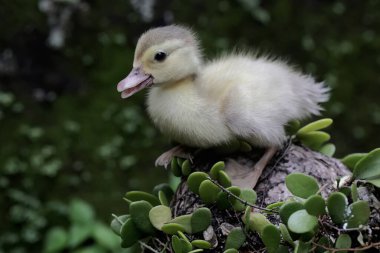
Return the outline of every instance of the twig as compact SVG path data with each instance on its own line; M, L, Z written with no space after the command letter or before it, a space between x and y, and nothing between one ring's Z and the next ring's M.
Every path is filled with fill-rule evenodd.
M150 250L155 253L160 253L160 252L154 249L145 243L141 241L138 241L141 246L146 248Z
M345 228L339 228L333 225L328 223L328 222L321 221L319 222L323 224L321 225L325 225L339 232L345 232L358 231L367 230L368 228L367 226L363 226L358 228L349 228L343 229Z
M328 250L332 252L332 253L342 251L360 251L372 248L380 247L380 242L372 243L368 245L363 247L349 248L338 248L340 249L335 248L331 248L314 242L312 242L312 244L322 248L326 250Z
M207 177L207 179L211 181L211 182L217 186L223 191L227 193L228 195L233 197L239 201L243 204L247 206L248 206L261 210L269 211L270 212L277 213L276 211L265 208L251 204L245 200L235 195L221 185L215 180L214 181L211 177Z

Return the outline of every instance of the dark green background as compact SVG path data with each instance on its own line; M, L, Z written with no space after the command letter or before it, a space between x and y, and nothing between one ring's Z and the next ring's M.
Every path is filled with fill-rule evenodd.
M136 41L141 33L151 27L174 22L190 26L198 33L208 59L237 48L264 52L287 59L305 72L325 81L332 89L332 97L323 116L334 118L335 123L329 131L337 148L337 157L354 152L366 152L380 146L380 2L375 0L327 1L315 1L205 0L183 1L178 0L150 1L86 1L0 0L0 216L2 220L0 227L0 253L40 252L49 229L58 226L68 230L72 225L69 202L75 198L88 202L97 215L95 219L108 223L111 213L124 213L126 206L121 199L124 192L133 189L149 190L156 184L166 180L167 172L153 167L154 159L171 144L156 131L145 113L143 92L127 100L121 100L115 86L130 70ZM98 246L98 240L88 240L77 247L85 252L111 252ZM65 35L62 45L55 45L48 39L55 27ZM151 16L141 13L137 7L152 3ZM56 21L70 13L64 25ZM52 4L53 8L46 12L46 4ZM67 249L59 252L71 252L75 249Z

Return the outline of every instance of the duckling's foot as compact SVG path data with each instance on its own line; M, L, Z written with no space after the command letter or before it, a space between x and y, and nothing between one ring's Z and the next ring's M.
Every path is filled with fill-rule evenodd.
M254 166L253 169L251 166L243 165L232 159L228 160L226 166L226 170L227 174L231 177L232 184L244 188L249 188L253 189L256 185L266 166L276 153L278 149L276 147L268 148L260 159Z
M190 160L192 163L193 156L192 156L190 151L185 147L181 145L179 145L167 151L161 155L156 159L155 164L156 167L160 166L164 166L166 169L171 162L174 157L178 157Z

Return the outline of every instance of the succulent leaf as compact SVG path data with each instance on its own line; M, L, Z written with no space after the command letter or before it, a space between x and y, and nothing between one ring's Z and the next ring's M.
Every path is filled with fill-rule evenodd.
M135 224L138 229L147 234L153 234L155 231L155 229L150 221L149 217L149 213L150 211L153 207L149 202L142 200L143 201L138 201L131 203L129 210L131 217L132 220Z
M219 175L219 171L223 170L225 167L225 163L222 161L218 161L220 162L215 163L210 170L210 177L216 180L217 180Z
M324 214L325 214L325 210L326 206L325 200L319 195L312 195L306 200L304 204L305 208L310 215L318 216Z
M159 199L155 196L149 193L141 191L130 191L125 194L125 198L133 202L136 201L144 200L148 202L153 206L156 206L160 204Z
M281 238L280 232L279 231L276 226L275 226L271 224L266 226L265 226L261 235L261 238L268 251L268 253L273 253L277 252L278 249L280 244Z
M319 189L319 186L315 178L304 174L302 173L292 173L286 177L285 182L288 189L292 194L298 197L306 199L306 198L317 193Z
M191 229L193 233L196 233L201 232L207 229L211 224L212 215L210 209L206 208L205 206L194 211L191 218Z
M199 193L201 200L207 204L211 204L216 202L218 193L221 191L217 185L216 185L212 182L208 180L205 180L200 184L199 189Z
M334 192L329 196L327 200L327 204L328 212L332 220L335 224L343 224L346 220L347 209L348 203L347 197L342 193L338 192Z
M315 131L327 128L328 127L333 123L333 120L329 118L326 118L322 119L312 122L298 130L297 135L301 135Z
M295 233L301 234L310 232L314 231L314 230L318 224L318 220L316 216L311 215L305 210L298 210L291 215L288 220L288 226L289 230Z
M172 218L171 209L168 207L163 205L159 205L152 208L149 213L149 218L151 223L156 229L161 230L162 226L166 223L170 221Z
M291 215L296 211L304 209L304 205L302 203L296 202L291 202L287 203L284 203L286 204L282 205L279 211L280 217L283 223L286 224L288 223L288 220Z
M189 188L193 193L198 194L199 194L199 189L200 185L203 181L207 180L208 176L206 173L197 171L198 172L195 172L191 173L187 179L187 184Z
M244 231L239 227L234 227L230 232L227 237L226 243L225 245L225 249L231 249L229 248L239 249L244 243L246 239L246 237Z

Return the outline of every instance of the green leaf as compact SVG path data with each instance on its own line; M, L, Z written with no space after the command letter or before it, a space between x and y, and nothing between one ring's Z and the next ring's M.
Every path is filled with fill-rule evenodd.
M310 243L308 243L301 241L297 241L296 244L296 246L294 250L294 253L309 253L310 251L310 247L311 247Z
M172 235L177 233L178 231L185 232L186 230L187 229L183 226L179 224L175 223L166 223L168 224L164 224L161 228L161 232L162 230L164 233Z
M328 197L327 202L327 206L329 214L332 220L335 224L343 224L346 220L347 209L348 203L347 197L342 193L338 192L334 192Z
M301 234L314 231L314 230L318 224L318 220L317 217L311 215L305 210L299 210L294 213L289 217L288 224L289 230L295 233Z
M153 207L149 202L142 200L138 201L132 202L129 208L129 211L132 219L138 229L147 234L150 235L154 234L155 230L150 220L149 215L150 211Z
M100 245L106 249L111 250L119 248L119 244L120 242L118 237L106 226L101 223L97 223L96 222L93 230L93 237L95 241L98 245Z
M159 197L159 192L162 191L163 191L168 201L171 201L172 197L173 197L174 193L172 189L168 183L164 183L157 185L153 188L152 192L155 196Z
M186 176L190 175L191 171L191 167L190 162L189 160L185 160L182 164L181 169L181 171L184 176Z
M209 204L215 203L217 198L218 193L221 191L218 186L215 185L215 184L208 180L206 180L202 182L199 187L199 193L200 197L204 203Z
M223 252L224 253L239 253L239 251L235 249L228 249Z
M226 188L231 186L231 180L227 173L225 171L221 170L220 169L218 176L218 181L222 186Z
M202 240L193 240L191 243L194 247L202 249L211 249L211 245L212 246L208 241Z
M198 172L195 172L191 173L187 179L187 184L189 188L193 193L198 194L199 194L199 189L200 185L203 181L207 180L208 176L206 173L197 171Z
M178 163L177 158L174 157L171 162L171 170L174 176L179 177L183 176L182 175L182 173L180 165Z
M249 229L250 219L250 215L252 211L252 207L248 206L247 206L245 210L244 214L242 218L244 224L245 224L244 229L247 233Z
M358 161L359 161L366 156L367 156L367 153L355 153L348 155L341 159L341 162L345 165L352 171L353 171Z
M241 189L240 195L239 197L244 200L248 203L252 205L254 205L255 204L257 199L257 195L255 191L253 189L247 188L245 189ZM240 201L236 201L233 205L234 210L239 211L244 211L246 208L246 206L242 203Z
M168 207L163 205L159 205L152 208L149 213L149 219L151 223L156 229L161 230L162 226L166 223L170 221L172 218L171 209Z
M300 127L300 121L296 120L295 120L288 122L288 123L285 127L286 133L291 136L296 134Z
M179 237L177 235L173 235L172 238L172 243L171 241L172 247L175 253L182 253L183 251L182 247L183 247Z
M110 225L112 230L115 234L120 236L120 234L121 228L125 221L129 218L130 218L130 215L121 215L123 216L118 216L118 217L113 219Z
M193 246L188 239L186 239L180 238L180 242L182 243L182 252L186 253L190 252L193 248ZM181 233L180 231L179 233Z
M361 200L351 204L349 207L350 213L347 222L347 227L350 228L356 228L360 226L361 225L366 225L368 222L371 213L368 202L366 201Z
M223 170L225 167L225 163L222 161L218 161L220 162L215 163L210 170L210 177L213 179L217 180L219 175L219 171Z
M88 246L77 249L73 251L70 251L70 253L105 253L105 252L104 248L98 245L91 245L93 246ZM119 245L118 247L120 247Z
M326 128L332 124L333 122L333 120L329 118L324 118L326 119L322 119L312 122L298 130L297 135L302 135L308 133Z
M380 177L380 148L377 148L369 153L369 154L359 161L358 162L355 167L353 173L353 177L355 178L367 180L365 179L379 179Z
M44 247L44 253L48 253L59 252L63 250L66 246L68 237L66 232L63 228L59 227L52 227L47 233L45 238Z
M158 196L159 200L162 205L169 206L169 202L164 192L163 191L159 191Z
M70 248L74 248L78 246L90 237L93 230L93 224L81 225L75 224L71 226L70 227L68 233L68 238L67 243Z
M205 206L194 211L191 218L191 228L193 233L196 233L201 232L205 230L211 225L212 215L210 209L206 208Z
M329 134L325 132L319 131L314 131L301 135L297 136L297 137L301 142L304 145L314 150L319 150L323 143L331 139L329 138L331 138Z
M341 234L337 239L335 244L335 248L339 249L350 248L351 248L352 242L350 236L346 234ZM341 253L345 253L348 251L338 251Z
M324 145L320 148L319 152L327 156L331 157L335 154L336 148L334 144L330 143Z
M121 234L122 242L121 246L124 248L126 248L130 247L135 244L138 240L142 238L142 235L138 228L135 225L135 224L130 217L129 219L126 220L121 229Z
M259 213L252 213L250 214L249 225L250 229L257 232L261 235L263 231L266 226L271 224L263 214Z
M310 215L319 216L323 214L325 214L325 210L326 206L325 201L320 195L312 195L306 200L304 204L305 208Z
M232 204L233 204L238 201L235 197L234 196L236 196L239 197L241 193L241 189L237 186L232 186L227 188L226 189L231 193L228 197L228 201ZM233 196L231 195L235 195Z
M86 224L91 223L94 219L95 215L93 210L91 206L85 202L81 200L77 199L75 199L70 202L69 209L69 216L72 223L82 224Z
M279 202L272 203L266 206L266 209L273 210L281 208L281 207L286 203L281 201Z
M279 225L279 229L281 233L283 239L287 242L294 247L295 245L294 241L291 236L285 224L280 223Z
M192 250L187 253L195 253L202 252L205 250L201 249L194 249L196 250Z
M161 205L159 199L155 196L149 193L141 191L130 191L125 194L125 198L133 202L136 201L144 200L148 202L153 206Z
M228 194L229 193L222 191L218 193L217 198L216 204L217 206L220 210L224 210L230 208L232 206L229 200L228 199Z
M279 214L281 219L284 224L287 224L290 216L297 211L300 210L304 209L304 205L302 203L296 202L290 202L282 205L279 211Z
M292 173L286 177L285 182L288 189L292 194L298 197L306 199L307 198L312 195L316 194L318 192L319 188L318 184L314 177L309 176L302 173Z
M173 219L166 224L175 223L180 225L186 230L184 230L185 232L190 234L192 233L191 220L192 214L186 214L188 215L184 215L178 216Z
M378 179L367 180L367 182L368 182L379 188L380 188L380 178Z
M225 245L225 249L236 248L234 249L239 249L244 243L246 239L246 237L244 231L239 227L234 227L230 232L227 237L226 243Z
M261 235L261 238L268 251L268 253L275 253L278 249L280 244L281 238L281 237L280 233L276 226L275 226L271 224L266 226L265 226Z
M318 241L318 244L321 245L328 247L331 247L332 246L329 241L329 240L326 236L322 236ZM315 251L317 253L322 253L327 252L325 251L327 250L322 247L318 246Z

